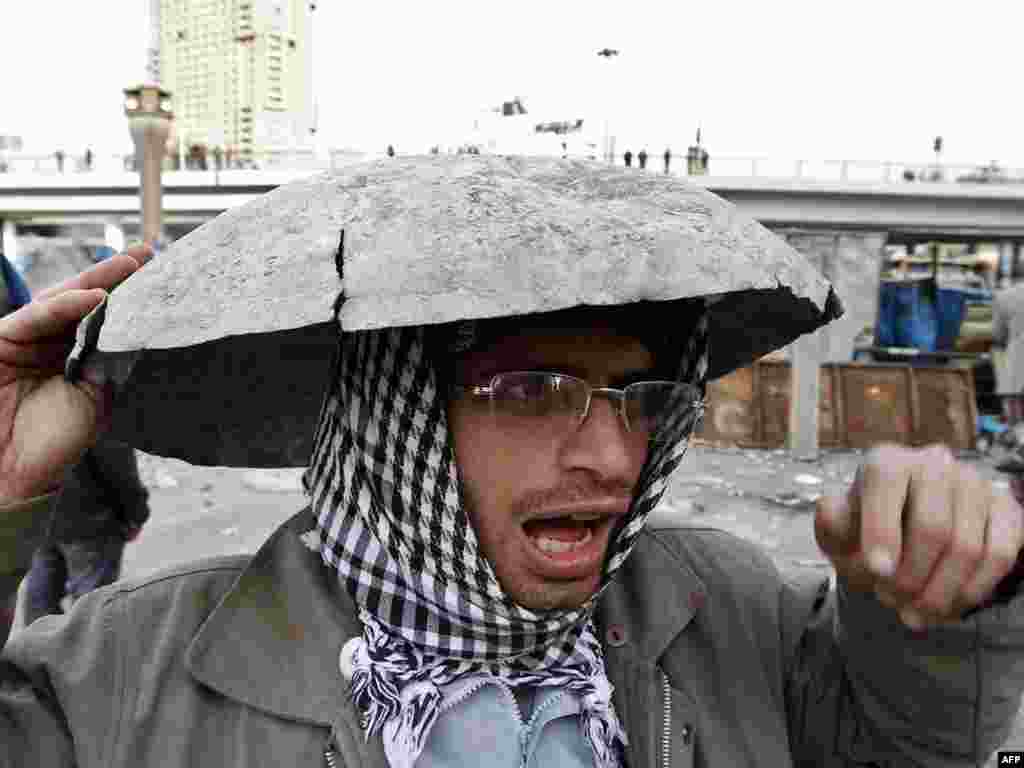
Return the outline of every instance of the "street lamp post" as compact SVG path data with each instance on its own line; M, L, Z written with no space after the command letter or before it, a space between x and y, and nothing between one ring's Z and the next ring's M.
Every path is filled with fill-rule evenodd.
M140 197L142 217L142 240L151 245L162 241L162 188L161 175L163 159L173 117L170 93L156 85L140 85L135 87L124 89L124 109L129 121L129 128L135 147L135 166L140 175Z
M614 164L614 152L612 146L609 129L609 119L607 111L607 103L604 124L604 146L606 159L610 164ZM597 52L597 55L604 58L608 61L619 55L619 50L606 47Z

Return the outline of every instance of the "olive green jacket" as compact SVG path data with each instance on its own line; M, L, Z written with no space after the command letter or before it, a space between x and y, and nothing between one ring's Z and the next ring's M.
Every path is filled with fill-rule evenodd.
M784 577L757 547L725 532L653 521L600 605L597 620L617 709L629 737L628 766L643 766L820 766L887 765L967 766L980 764L1007 736L1024 687L1024 605L1018 596L962 621L915 636L870 596L831 587L825 571L798 581ZM339 650L361 630L353 603L302 537L314 523L307 508L283 525L253 557L226 557L175 567L163 573L101 589L81 599L68 616L45 617L11 637L0 659L0 766L79 766L83 768L241 768L326 765L386 768L380 737L365 741L339 669ZM324 753L333 732L330 760Z

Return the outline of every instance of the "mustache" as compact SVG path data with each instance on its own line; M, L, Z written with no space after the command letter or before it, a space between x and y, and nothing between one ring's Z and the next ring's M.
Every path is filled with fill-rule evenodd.
M585 504L589 501L602 502L611 498L627 500L631 506L633 498L633 487L619 483L599 484L589 483L580 485L564 486L553 489L540 489L526 492L513 503L511 510L516 518L524 518L541 511L577 504Z

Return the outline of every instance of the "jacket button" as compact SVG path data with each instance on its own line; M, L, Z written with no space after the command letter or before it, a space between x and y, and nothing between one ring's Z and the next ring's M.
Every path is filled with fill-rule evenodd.
M691 725L688 723L683 726L682 732L683 745L689 746L691 742L693 729Z
M346 680L351 681L354 671L354 657L362 638L357 636L350 639L344 644L339 655L339 668L342 675Z
M607 644L613 647L620 647L626 644L626 634L625 627L620 624L612 624L607 628L606 635Z

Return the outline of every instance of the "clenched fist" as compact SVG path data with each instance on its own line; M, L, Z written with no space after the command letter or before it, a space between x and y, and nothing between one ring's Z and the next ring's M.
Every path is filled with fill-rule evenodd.
M904 624L916 630L935 623L959 620L965 612L989 600L999 582L1013 570L1024 541L1024 513L1008 493L997 489L968 465L956 461L945 446L912 449L885 444L870 451L846 497L826 497L819 501L815 519L815 533L819 545L838 571L854 588L874 592L880 601L898 611Z

